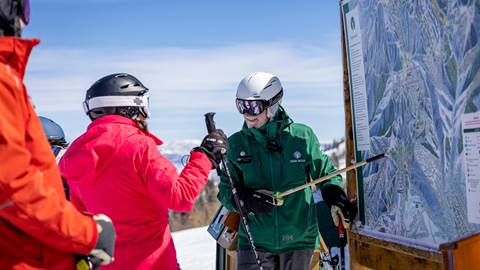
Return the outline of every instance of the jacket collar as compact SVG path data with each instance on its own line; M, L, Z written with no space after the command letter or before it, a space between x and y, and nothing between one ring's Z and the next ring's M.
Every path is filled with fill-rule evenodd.
M257 142L263 143L269 140L276 138L281 131L294 122L288 115L283 107L279 105L279 108L273 120L267 123L260 128L248 128L245 122L241 132L248 136L253 137Z
M0 39L0 62L4 63L11 67L16 76L18 76L22 81L24 76L26 67L32 48L41 42L37 39L23 39L16 37L8 37L2 36Z
M135 127L136 128L140 130L137 123L133 120L129 118L118 115L107 115L96 119L88 126L88 130L96 126L102 125L105 124L122 124ZM159 145L163 144L163 141L162 141L154 135L148 131L140 131L142 132L146 135L154 140L157 145Z

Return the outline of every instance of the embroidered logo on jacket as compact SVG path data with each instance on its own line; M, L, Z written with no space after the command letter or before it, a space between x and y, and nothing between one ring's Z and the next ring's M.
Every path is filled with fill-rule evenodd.
M295 151L293 154L294 159L290 160L290 163L305 163L305 159L301 159L302 155L299 151Z
M293 235L289 234L287 235L282 235L282 241L293 241L294 239Z
M238 157L237 155L236 161L239 163L250 163L252 160L252 156L248 155L243 151L241 151L239 155Z

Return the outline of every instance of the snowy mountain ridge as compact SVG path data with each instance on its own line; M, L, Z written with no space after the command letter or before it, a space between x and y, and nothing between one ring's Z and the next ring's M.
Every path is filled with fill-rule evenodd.
M193 139L186 140L178 140L174 141L166 142L159 147L160 152L168 159L179 169L183 168L184 164L188 161L188 156L192 148L200 145L201 141ZM345 151L344 138L339 139L334 139L331 141L324 141L320 142L321 147L324 152L330 157L334 154L334 160L336 156L337 157L344 160Z

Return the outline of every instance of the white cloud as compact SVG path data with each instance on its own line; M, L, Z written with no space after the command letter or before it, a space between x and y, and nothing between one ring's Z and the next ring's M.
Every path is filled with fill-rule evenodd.
M227 47L194 49L176 48L164 48L121 51L39 48L33 52L26 81L31 94L40 109L51 111L72 110L81 103L87 88L97 79L110 73L119 72L129 72L136 76L148 87L152 90L151 94L154 108L156 100L163 106L173 107L218 105L220 97L227 102L233 99L236 86L242 77L254 71L269 71L278 75L285 85L292 88L315 89L332 92L331 88L340 86L341 69L339 56L333 55L315 48L286 46L277 44L254 44ZM297 91L297 89L292 89L285 87L286 91ZM52 104L63 104L53 108Z
M342 117L343 111L342 72L340 54L314 47L302 47L273 43L260 43L211 48L159 48L124 50L86 49L70 48L34 48L26 76L26 84L39 113L54 116L60 114L85 118L81 106L86 90L94 81L105 75L117 72L128 72L138 77L150 90L152 112L154 116L185 114L191 112L221 111L235 113L234 102L235 89L239 81L248 74L255 71L266 71L278 75L284 85L285 93L284 102L290 114L309 117L304 122L318 123L314 119L331 119L331 121L343 121ZM77 135L86 127L77 127L72 125L70 133ZM185 130L193 130L194 123L184 122ZM342 130L330 132L329 138L341 134ZM230 127L224 127L231 130L237 129L240 124L236 122ZM183 138L199 138L186 135ZM339 116L333 120L332 114ZM166 123L170 119L161 119Z

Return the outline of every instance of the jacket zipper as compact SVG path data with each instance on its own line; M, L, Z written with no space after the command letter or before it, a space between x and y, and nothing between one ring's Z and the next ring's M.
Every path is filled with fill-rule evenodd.
M275 206L274 208L274 214L273 212L275 223L275 230L274 228L275 234L275 249L278 253L279 246L278 239L279 239L278 230L278 219L277 210ZM267 152L268 157L269 155L270 163L270 177L272 185L272 190L275 191L276 191L274 178L273 161L273 153L271 152Z
M285 181L284 172L284 159L283 152L276 152L279 159L280 167L279 173L280 173L279 177L279 181ZM275 216L276 226L277 224L278 215ZM280 142L282 141L280 136ZM279 247L277 245L277 251ZM275 206L275 210L277 210L276 208ZM277 240L278 242L278 237ZM281 184L280 186L282 186Z

